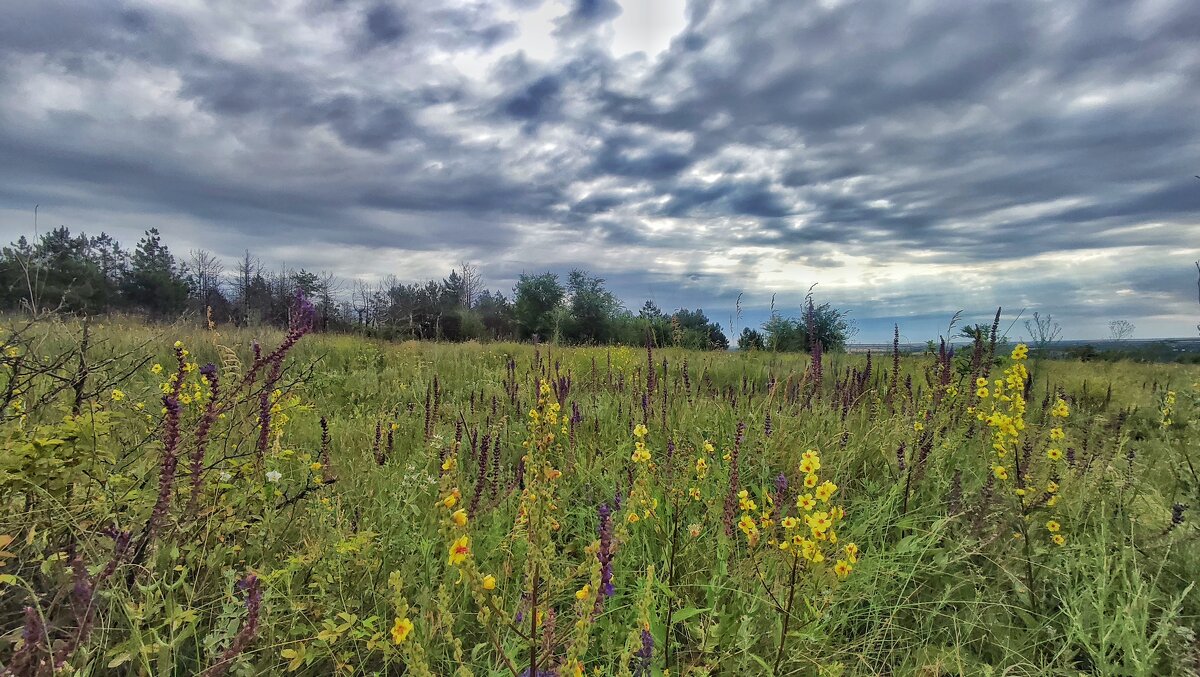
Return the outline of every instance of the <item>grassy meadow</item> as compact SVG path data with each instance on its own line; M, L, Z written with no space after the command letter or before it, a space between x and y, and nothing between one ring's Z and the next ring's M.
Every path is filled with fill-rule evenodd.
M0 673L20 675L366 674L383 675L1187 675L1198 663L1197 541L1196 408L1200 367L1040 360L1011 344L948 355L825 354L816 366L807 355L489 344L386 343L346 336L98 321L86 330L77 322L8 320L0 366Z

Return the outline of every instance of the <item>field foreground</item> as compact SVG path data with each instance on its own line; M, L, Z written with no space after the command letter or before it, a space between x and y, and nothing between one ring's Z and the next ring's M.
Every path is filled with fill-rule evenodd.
M113 324L95 325L8 322L0 365L0 674L312 674L516 675L1187 674L1197 666L1197 529L1187 505L1198 505L1195 367L1039 361L1021 346L982 346L955 356L825 355L815 364L808 356L514 345L392 344L308 333L301 315L290 334Z

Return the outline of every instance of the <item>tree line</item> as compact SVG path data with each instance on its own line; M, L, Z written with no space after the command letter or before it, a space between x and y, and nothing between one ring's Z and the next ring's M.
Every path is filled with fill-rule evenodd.
M173 254L156 228L146 231L132 250L126 250L110 235L73 234L64 225L30 241L25 236L0 251L0 310L47 310L90 315L118 312L141 314L153 320L171 320L188 313L199 318L242 326L287 326L290 303L297 291L303 292L316 307L316 328L321 331L354 332L392 340L528 340L583 344L670 345L705 350L726 350L730 344L720 324L707 317L702 309L679 308L668 313L649 300L635 313L626 308L605 284L605 279L577 269L563 279L553 272L521 274L510 294L486 288L479 267L465 262L444 278L408 283L392 275L374 283L358 280L346 284L331 273L269 267L247 252L229 270L216 255L197 249L180 258ZM843 313L827 304L816 305L809 299L804 318L792 319L775 312L760 330L746 328L738 339L738 348L789 351L810 350L814 337L827 351L844 348L849 326Z

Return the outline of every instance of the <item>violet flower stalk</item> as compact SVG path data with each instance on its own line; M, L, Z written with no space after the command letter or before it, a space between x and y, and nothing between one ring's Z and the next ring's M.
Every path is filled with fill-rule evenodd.
M745 427L744 422L738 421L734 444L731 454L730 464L731 464L728 490L724 506L724 522L726 535L731 539L734 534L734 524L737 505L737 495L740 485L739 459L740 447L744 437Z
M613 538L612 511L606 502L598 508L599 518L599 547L596 556L601 566L601 579L593 614L599 614L602 609L604 600L614 594L614 587L612 581Z
M36 675L45 664L38 656L42 651L42 645L46 638L46 630L42 619L38 612L31 606L26 606L23 611L24 621L21 635L22 641L21 647L14 652L4 672L0 674L6 677L10 675Z
M375 424L372 450L372 454L375 460L377 465L382 466L386 463L386 459L381 450L382 428L382 422L377 420Z
M331 440L328 422L325 416L320 416L321 437L320 460L323 472L323 481L326 483L333 481L336 477L332 470L330 452Z
M489 457L490 433L485 433L482 438L478 459L478 470L474 489L470 505L468 511L468 516L473 519L476 515L478 510L480 500L486 488L486 482Z
M641 635L642 646L635 652L634 657L638 660L633 667L633 674L637 677L644 677L650 674L651 665L653 657L654 642L653 637L647 628L642 628Z
M246 592L246 618L241 628L231 644L214 664L202 673L202 677L218 677L226 672L235 658L245 650L257 635L260 619L262 596L262 591L256 574L250 573L238 583L237 587Z

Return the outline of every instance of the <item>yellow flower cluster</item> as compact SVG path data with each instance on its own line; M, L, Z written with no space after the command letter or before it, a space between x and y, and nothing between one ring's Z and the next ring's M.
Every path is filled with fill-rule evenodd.
M990 398L990 412L977 411L976 415L979 420L985 421L991 431L992 445L998 459L992 470L994 476L1001 481L1007 480L1009 476L1004 460L1005 456L1016 448L1017 441L1025 426L1026 403L1024 397L1024 386L1029 373L1023 362L1029 353L1026 344L1018 344L1011 353L1012 364L1005 370L1003 377L993 382L994 389L989 391L987 378L978 378L976 382L978 396L982 399Z
M1160 424L1162 428L1168 428L1173 424L1172 417L1175 407L1177 401L1177 397L1175 391L1167 391L1162 401L1160 408L1161 419Z
M634 428L635 444L635 449L631 456L631 460L635 463L646 463L650 461L651 455L645 442L645 438L649 432L644 424L639 424Z

